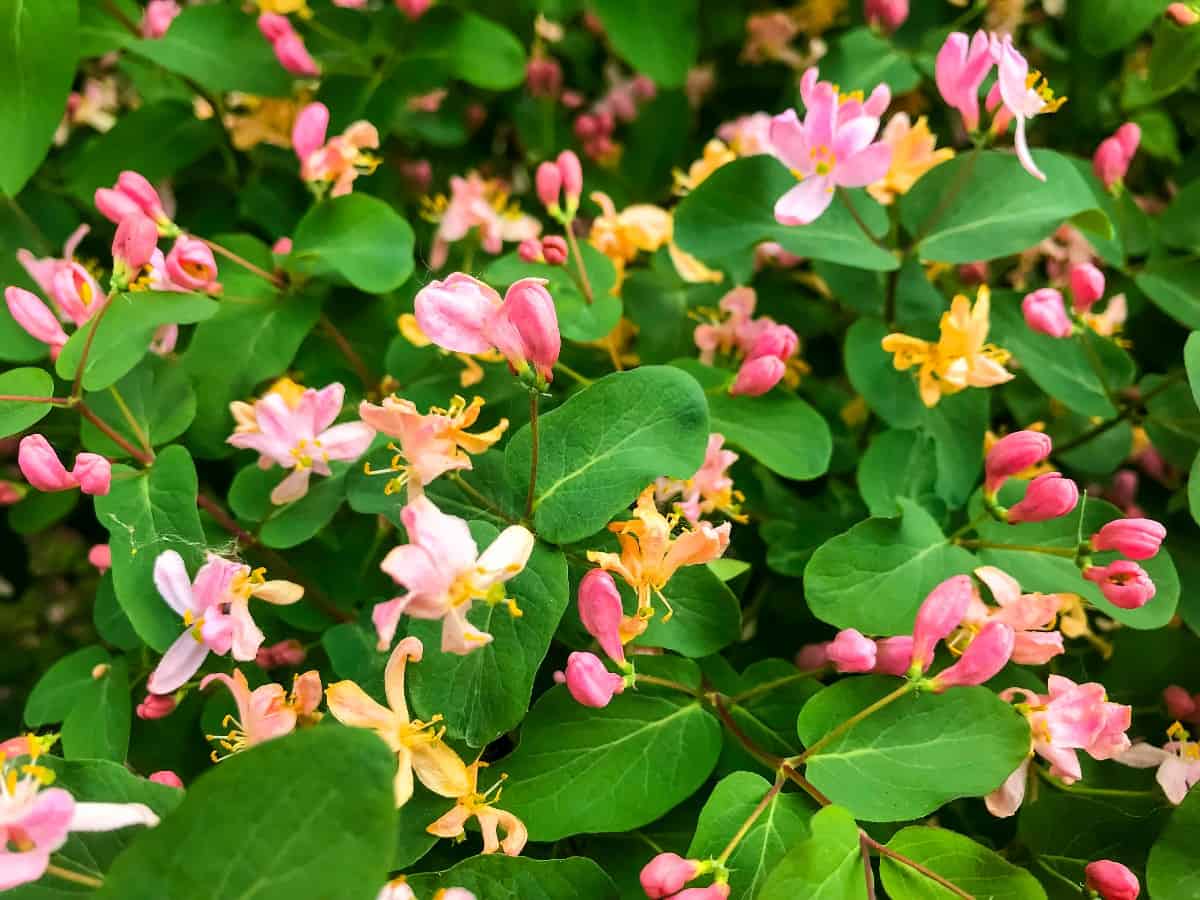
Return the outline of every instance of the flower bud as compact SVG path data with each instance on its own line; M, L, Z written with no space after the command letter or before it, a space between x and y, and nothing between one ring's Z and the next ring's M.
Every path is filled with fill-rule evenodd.
M980 685L999 673L1012 656L1015 639L1014 629L1008 625L994 620L987 623L973 639L957 662L948 667L932 679L931 689L937 694L951 687Z
M581 140L585 141L598 136L600 132L598 121L593 114L583 113L576 117L573 127L574 134Z
M0 507L9 506L14 505L22 500L26 495L26 490L24 486L7 480L0 480Z
M213 252L204 241L185 235L180 235L165 259L165 266L168 277L173 284L186 290L201 291L208 293L218 292L221 286L216 280L218 272Z
M131 280L149 261L157 245L158 233L157 227L153 221L139 212L122 220L117 228L112 247L114 262L114 273L119 270L124 271Z
M542 239L540 246L541 255L546 263L550 265L564 265L569 255L568 246L564 236L553 235Z
M109 494L111 480L111 465L108 459L100 455L93 453L84 452L77 455L71 475L77 482L82 492L89 495L102 496Z
M1200 14L1193 10L1187 3L1181 2L1172 2L1166 9L1166 15L1179 26L1186 27L1194 25L1200 21Z
M1177 685L1169 685L1163 692L1163 698L1168 717L1175 720L1185 721L1194 717L1199 709L1195 697L1189 694L1187 690Z
M1127 122L1118 128L1113 135L1119 143L1127 157L1131 159L1137 153L1142 135L1141 127L1132 122Z
M271 249L272 254L285 256L291 254L293 243L291 237L280 237L272 246Z
M18 466L29 484L41 491L52 492L67 490L78 487L78 482L64 467L55 451L44 436L40 434L31 434L21 440L18 451Z
M1112 136L1102 141L1098 146L1093 156L1093 171L1097 178L1108 188L1122 180L1127 172L1129 165L1129 160L1119 142Z
M142 17L140 28L143 37L149 39L159 39L165 35L174 19L182 11L176 0L149 0Z
M15 320L26 332L39 341L48 345L55 351L65 345L68 338L57 318L41 299L27 290L11 285L5 289L5 299L9 310Z
M102 574L112 567L112 556L110 544L96 544L90 548L87 557L89 563L99 570Z
M582 192L583 182L582 168L579 158L573 151L563 150L557 158L556 164L561 176L562 186L567 198L568 204L573 203L577 204Z
M521 260L527 263L536 263L542 261L542 249L541 242L536 238L528 238L521 241L518 247L518 255Z
M143 175L131 170L125 170L120 173L117 180L116 189L127 197L135 202L143 213L156 222L169 222L157 190L153 186Z
M579 614L584 627L613 661L623 666L626 662L620 630L623 613L621 598L613 578L606 570L595 568L587 572L580 582L577 595Z
M255 662L260 668L267 670L276 667L296 667L303 663L306 657L306 651L299 641L292 639L288 639L269 646L261 647L255 657Z
M875 641L876 651L876 660L873 672L886 675L901 676L908 672L912 663L913 639L910 635L883 638Z
M674 895L670 900L727 900L731 890L729 884L719 884L715 883L705 887L686 889Z
M925 671L931 663L936 645L958 627L964 617L975 594L975 589L970 577L965 575L956 575L942 582L934 588L922 603L917 613L913 631L912 660L909 671Z
M524 360L532 364L540 376L548 382L553 379L553 365L558 359L561 349L561 339L554 302L546 288L544 279L526 278L515 282L507 291L499 315L512 327L519 339L519 347L505 347L498 339L495 344L511 362Z
M134 199L119 190L108 188L98 188L94 194L94 204L99 213L110 221L116 224L133 215L143 214L142 209Z
M322 102L308 103L298 114L292 127L292 145L295 153L302 163L325 144L330 114L328 109Z
M1106 523L1090 540L1092 548L1097 551L1116 551L1132 560L1143 560L1153 558L1158 552L1161 544L1166 535L1166 528L1157 521L1144 518L1125 518Z
M139 718L145 720L154 720L164 718L172 713L177 705L173 694L160 694L148 693L145 698L136 708L136 713Z
M823 668L829 663L828 652L829 642L806 644L796 654L794 662L797 668L803 671L815 671Z
M1024 498L1008 510L1007 521L1011 524L1045 521L1066 515L1074 509L1078 501L1078 488L1074 481L1064 477L1058 472L1051 472L1038 476L1029 483Z
M184 789L183 782L177 774L170 770L161 770L148 775L148 780L163 785L179 789Z
M748 357L752 359L767 356L773 356L785 362L793 356L799 349L799 339L792 328L785 325L771 324L760 333L754 342Z
M568 658L565 676L560 673L556 673L555 680L565 683L572 697L582 705L594 708L605 708L611 701L613 696L622 692L625 686L623 677L608 671L601 660L593 654L584 652L572 652Z
M427 11L433 0L396 0L396 7L411 21L416 21Z
M1105 290L1105 276L1096 266L1090 263L1085 263L1072 266L1069 273L1070 285L1074 309L1078 312L1086 312L1097 301L1103 297Z
M995 443L988 452L985 462L985 492L994 494L1007 479L1045 460L1052 452L1052 439L1044 433L1028 430L1022 430L1005 436Z
M876 664L876 643L855 629L843 629L825 649L829 660L840 673L858 673L872 671Z
M562 186L562 175L556 164L549 162L543 162L538 166L535 176L535 187L539 199L548 210L558 206L560 193Z
M1140 885L1137 878L1130 869L1120 863L1109 860L1100 860L1089 863L1085 868L1086 887L1098 893L1102 900L1136 900L1140 893Z
M408 884L407 880L403 875L388 882L376 897L375 900L417 900L416 895Z
M551 57L532 57L526 65L526 82L531 96L542 98L552 98L558 95L561 90L563 82L563 73L560 64Z
M1021 309L1026 323L1031 330L1056 338L1067 338L1073 333L1073 325L1065 309L1062 295L1058 290L1051 288L1042 288L1026 295L1022 302Z
M864 7L864 12L867 22L880 28L887 32L894 32L906 21L909 15L909 0L866 0Z
M776 386L786 373L786 364L776 356L764 356L743 362L729 391L731 395L759 396L766 393Z
M1124 609L1137 609L1144 605L1155 596L1156 586L1147 573L1136 563L1126 560L1117 560L1105 566L1090 566L1082 572L1084 578L1097 584L1104 597L1115 606Z
M987 282L989 275L989 268L986 261L976 261L969 263L965 263L958 266L957 273L960 280L966 285L979 285Z
M659 854L643 867L639 877L642 888L648 898L655 900L673 895L683 889L685 885L699 874L701 863L697 860L683 858L676 854L667 852Z

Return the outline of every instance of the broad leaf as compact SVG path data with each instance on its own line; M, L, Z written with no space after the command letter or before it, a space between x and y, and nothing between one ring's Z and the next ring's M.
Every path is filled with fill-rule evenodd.
M662 590L675 613L666 623L662 613L651 619L645 632L635 640L638 645L668 649L691 658L698 658L714 653L738 640L741 628L741 610L737 599L729 588L705 564L681 568ZM631 611L637 607L635 602L626 607Z
M910 826L899 831L887 844L888 848L928 868L970 894L995 900L1045 900L1046 892L1030 872L1009 862L997 853L956 832L941 828ZM881 855L880 874L889 896L895 900L946 900L957 895L933 882L926 876L886 855Z
M580 857L541 860L497 855L471 857L442 873L416 875L409 878L409 883L418 897L434 897L440 889L461 888L472 892L476 897L491 900L586 900L617 900L618 893L609 876L592 860Z
M758 895L758 900L794 900L801 897L807 900L866 900L867 895L858 825L849 812L838 806L830 806L823 809L810 819L811 835L794 846L770 874Z
M0 394L13 396L52 397L54 392L54 380L45 370L33 367L22 367L8 370L0 375ZM47 403L10 400L0 400L0 436L6 437L28 429L47 415L53 407Z
M363 292L378 294L394 290L406 281L413 271L413 232L407 221L381 200L364 194L355 193L317 203L297 225L292 251L286 263L295 272L309 276L338 275Z
M1185 259L1172 259L1151 264L1134 279L1137 287L1166 314L1189 329L1200 329L1200 273L1200 263Z
M590 5L604 27L605 33L616 51L631 67L650 77L661 87L682 87L689 69L695 64L699 46L699 14L697 0L592 0Z
M854 389L863 396L868 406L892 426L898 428L915 428L924 420L925 409L917 390L916 382L911 371L896 371L892 355L883 351L881 342L890 331L883 322L872 318L859 318L847 331L845 339L845 366L847 375Z
M99 677L82 686L76 703L64 719L62 730L62 750L67 759L103 759L119 762L124 761L128 749L132 712L128 667L123 657L112 661Z
M184 367L178 363L151 355L106 391L90 394L85 398L91 410L135 447L140 447L144 438L152 446L162 445L176 438L187 429L196 413L196 396ZM128 457L127 452L86 419L81 424L81 437L86 448L112 458Z
M844 32L833 44L829 55L821 60L821 76L839 86L842 92L860 91L867 95L881 82L887 84L894 95L907 93L919 85L921 76L917 69L897 47L871 29L863 27Z
M1156 17L1161 16L1164 5L1158 0L1081 0L1076 20L1079 24L1079 42L1076 46L1085 53L1095 56L1102 56L1127 46L1154 22Z
M109 654L103 647L96 645L80 649L61 658L42 674L26 699L23 718L27 726L34 728L63 721L83 695L84 691L93 681L93 671L98 665L109 662Z
M526 58L521 42L507 29L478 14L440 5L421 17L416 27L414 50L407 61L425 67L431 65L442 68L451 76L478 87L491 90L507 90L520 84L524 78Z
M1196 849L1200 836L1200 792L1190 790L1182 804L1172 813L1167 825L1151 851L1147 873L1147 887L1156 900L1197 900L1200 896L1200 872L1196 865Z

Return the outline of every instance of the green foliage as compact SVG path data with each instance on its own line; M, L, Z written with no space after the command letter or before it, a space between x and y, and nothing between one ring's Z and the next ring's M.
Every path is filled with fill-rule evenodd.
M696 0L640 0L633 4L619 0L592 0L591 4L616 52L631 65L665 87L679 87L683 85L688 71L695 62L699 43L698 24L698 5Z
M1186 900L1200 896L1200 880L1194 864L1194 848L1200 833L1200 795L1189 794L1173 814L1150 853L1147 875L1147 886L1156 898L1161 897L1171 900Z
M782 900L799 896L829 900L858 900L867 897L860 856L860 841L858 828L850 813L838 806L829 806L813 816L809 824L811 835L797 843L771 872L758 895L761 900Z
M412 257L413 235L408 223L383 202L364 194L351 194L314 205L297 226L292 251L287 260L293 271L310 277L337 274L361 291L372 293L382 293L396 289L411 275L413 268Z
M47 397L53 396L54 384L50 375L40 368L23 367L9 370L0 374L0 393L16 396ZM0 404L0 434L6 436L28 429L47 415L52 407L47 403L18 400L2 400Z
M515 898L538 900L614 900L618 895L612 882L602 869L588 859L575 857L547 860L537 860L496 855L468 859L442 873L416 876L410 880L410 886L421 895L433 896L439 888L462 887L480 897Z
M947 829L910 826L899 831L887 844L888 848L925 866L961 888L974 894L982 893L999 900L1041 900L1047 895L1036 879L1027 871L1009 862L991 850L961 835ZM944 888L931 885L929 879L888 856L881 856L880 874L889 895L897 900L912 900L950 897L955 895Z

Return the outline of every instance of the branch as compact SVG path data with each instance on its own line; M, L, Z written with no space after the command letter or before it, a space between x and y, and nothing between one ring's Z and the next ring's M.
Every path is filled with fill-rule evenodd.
M872 838L860 829L860 840L874 849L882 855L888 856L897 862L910 868L928 878L964 900L975 900L974 896L934 871L912 859L891 849Z

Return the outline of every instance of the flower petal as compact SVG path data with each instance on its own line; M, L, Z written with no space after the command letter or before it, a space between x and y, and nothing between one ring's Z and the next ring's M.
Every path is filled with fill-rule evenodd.
M190 627L180 635L166 652L148 679L147 690L155 694L169 694L174 692L191 678L203 663L210 649L199 640L194 627Z

